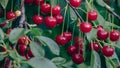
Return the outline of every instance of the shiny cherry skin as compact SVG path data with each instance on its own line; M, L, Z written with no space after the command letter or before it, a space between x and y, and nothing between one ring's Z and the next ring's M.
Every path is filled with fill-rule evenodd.
M45 20L45 25L49 28L53 28L57 25L57 21L55 17L46 17Z
M120 68L120 64L119 66L116 68Z
M102 51L103 55L105 55L107 57L111 57L114 53L114 48L107 46L103 46Z
M32 53L31 49L28 49L28 56L33 57L34 57L33 53Z
M87 22L82 22L80 25L80 30L84 33L88 33L92 30L92 26L91 23Z
M90 43L89 47L90 51L92 47L95 51L99 52L98 51L100 50L100 46L98 42L92 42L94 43Z
M44 0L33 0L33 3L38 6L40 4L41 6L44 2Z
M113 41L117 41L119 38L120 37L119 32L118 30L114 30L110 32L110 40Z
M88 19L92 21L95 21L97 19L98 15L98 13L94 10L92 10L87 13L88 15Z
M77 48L74 46L68 46L67 50L68 54L72 56L72 55L77 53Z
M55 40L57 44L61 45L65 45L67 42L67 38L61 35L57 35L59 36L56 36L56 40Z
M103 26L99 25L97 26L97 30L103 30Z
M57 24L62 24L64 19L64 17L60 14L56 15L55 17L57 21Z
M39 15L34 15L33 18L32 18L34 23L38 25L42 24L43 20L43 17Z
M13 19L17 18L16 17L16 14L14 12L10 11L8 13L7 11L6 17L8 20Z
M33 0L25 0L25 3L28 4L32 4L33 2Z
M27 53L25 56L26 60L28 60L32 57L28 56L28 55Z
M102 40L106 40L107 39L109 35L108 31L104 30L99 30L98 29L97 34L98 39Z
M9 29L7 29L5 33L9 35L12 30L10 27Z
M61 10L61 7L58 5L57 5L52 8L52 12L53 16L60 14Z
M67 38L67 39L69 42L72 38L72 33L70 32L63 32L63 36Z
M46 14L50 13L51 9L51 5L47 3L43 3L41 6L41 11Z
M79 7L81 5L82 1L83 0L70 0L70 4L74 7Z
M83 48L83 41L81 39L80 41L76 41L74 45L76 48Z
M84 59L82 55L80 54L73 54L72 57L72 61L77 64L80 64L84 62Z
M20 55L25 56L25 54L27 47L28 46L22 44L20 45L19 46L19 51Z
M30 44L29 38L27 36L23 36L19 38L17 43L19 44L28 45Z

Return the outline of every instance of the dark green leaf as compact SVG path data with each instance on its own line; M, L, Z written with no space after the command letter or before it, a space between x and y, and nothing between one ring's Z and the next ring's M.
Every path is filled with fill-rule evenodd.
M3 8L5 9L7 5L9 0L0 0L0 2Z
M55 42L51 39L47 37L41 36L37 38L40 39L38 40L45 42L48 46L52 52L53 53L57 55L59 55L60 49L58 45L55 43L57 42Z
M83 64L78 65L78 68L90 68L90 67L83 63Z
M4 38L4 33L0 27L0 40L3 40Z
M62 64L66 62L66 59L61 57L56 57L51 60L51 61L57 65Z
M30 33L30 35L36 36L40 36L42 34L42 30L38 28L32 28L29 33Z
M6 20L5 18L0 18L0 24L4 23Z
M102 0L96 0L96 1L100 6L104 7L104 1Z

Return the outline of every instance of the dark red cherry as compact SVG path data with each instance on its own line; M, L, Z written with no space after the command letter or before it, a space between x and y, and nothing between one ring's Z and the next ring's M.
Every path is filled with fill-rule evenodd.
M23 36L18 39L18 44L21 44L26 45L30 44L30 41L28 37L27 36Z
M120 68L120 66L116 67L119 68Z
M60 14L61 11L61 7L58 5L54 6L52 9L52 13L54 16Z
M33 0L25 0L25 3L28 4L32 4L33 2Z
M96 51L99 51L100 50L100 46L98 42L92 42L94 43L90 43L89 47L91 51L91 47L92 48Z
M41 11L46 14L50 13L51 9L51 5L47 3L43 3L41 6Z
M5 23L1 23L0 26L2 28L7 25L8 22L3 22Z
M74 7L79 7L81 5L82 1L83 0L70 0L70 4Z
M63 32L63 36L67 38L67 39L69 42L72 38L72 33L70 32Z
M55 17L57 21L57 24L62 24L64 19L64 17L60 14L58 15L55 16Z
M33 0L33 1L35 5L39 5L40 4L41 6L44 2L44 0Z
M97 30L103 30L103 26L99 25L97 26Z
M77 64L80 64L84 62L84 59L82 55L80 54L73 54L72 57L72 61Z
M80 25L80 30L84 33L88 33L92 30L92 26L91 23L87 22L82 22Z
M102 51L103 55L105 55L107 57L111 57L114 53L114 48L107 46L103 46Z
M57 21L55 17L46 17L45 20L45 25L49 28L53 28L57 25Z
M0 49L1 52L5 52L6 50L6 48L1 46L0 47L1 51Z
M103 40L107 39L109 35L108 31L104 30L99 30L98 29L97 34L98 39Z
M26 54L25 57L28 61L30 58L28 55L29 54Z
M57 44L61 45L65 45L67 42L68 41L67 38L61 35L57 35L59 36L56 36L56 40L54 40L58 43Z
M80 41L76 41L74 45L76 48L83 48L83 41L81 39Z
M5 33L9 35L12 30L10 27L9 29L7 29Z
M74 46L68 46L67 50L68 54L72 55L77 53L77 48Z
M28 46L22 44L20 45L19 46L19 51L20 55L25 56L25 54L27 47Z
M6 17L8 20L13 19L17 18L16 17L16 14L14 12L10 11L8 13L7 11Z
M28 49L28 56L33 57L34 57L33 53L32 53L31 49Z
M117 41L119 39L120 35L119 36L119 32L120 31L114 30L110 32L110 40L113 41Z
M87 13L88 15L88 19L93 21L97 19L98 15L98 13L94 10L92 10Z
M33 22L38 25L39 25L43 22L43 18L42 17L38 15L34 15L32 19L33 19Z

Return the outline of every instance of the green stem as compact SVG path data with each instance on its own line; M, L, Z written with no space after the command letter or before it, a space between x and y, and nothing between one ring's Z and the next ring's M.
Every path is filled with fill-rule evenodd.
M38 11L38 15L40 15L40 0L39 0Z
M6 18L6 9L4 9L4 18Z
M83 11L81 12L87 13L85 10L81 8L77 8L77 9Z
M112 23L113 25L114 23L114 16L112 14ZM113 26L114 27L112 24L112 31L113 30Z
M59 4L59 0L57 0L57 4Z
M67 33L69 28L69 24L70 14L70 7L68 7L68 16L67 27L67 31L66 29Z
M11 2L11 11L13 11L13 0Z
M53 8L52 3L53 5L52 0L51 1L51 18L53 14L52 13L52 6Z

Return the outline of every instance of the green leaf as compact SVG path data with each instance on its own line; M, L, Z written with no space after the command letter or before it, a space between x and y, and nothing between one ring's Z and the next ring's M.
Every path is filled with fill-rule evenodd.
M3 40L4 38L4 33L0 27L0 40Z
M104 7L104 1L102 0L96 0L96 1L100 6Z
M113 67L109 61L105 60L106 62L106 67L109 68L113 68Z
M28 64L32 66L34 68L57 68L56 65L49 60L45 58L35 58L37 57L30 59L28 62Z
M5 18L0 18L0 24L4 23L6 20Z
M42 30L38 28L32 28L29 33L30 35L35 36L41 36L42 32Z
M120 62L118 57L116 53L113 53L115 54L111 57L109 58L113 61L115 61L113 62L117 65L119 65Z
M93 49L91 56L91 68L101 68L101 62L99 54L95 51Z
M47 37L41 36L37 38L40 39L38 40L45 42L52 52L54 54L59 55L60 49L56 42L55 42L51 39ZM44 44L43 43L43 45L44 45Z
M25 29L23 28L14 28L11 32L9 36L9 38L10 42L14 43L17 42L17 41L21 36L25 34Z
M120 7L120 0L117 1L119 2L117 2L119 7Z
M73 20L77 19L77 17L75 13L71 7L70 9L70 16L71 20Z
M1 61L8 55L0 55L0 61Z
M7 5L9 0L0 0L1 6L5 9Z
M62 64L66 62L66 59L61 57L56 57L51 60L51 61L57 65Z
M83 64L78 65L77 67L80 68L90 68L90 67L83 63Z
M41 49L41 46L40 46L36 43L35 42L31 42L30 45L31 50L35 57L39 57L43 58L45 54L45 52L42 47Z

